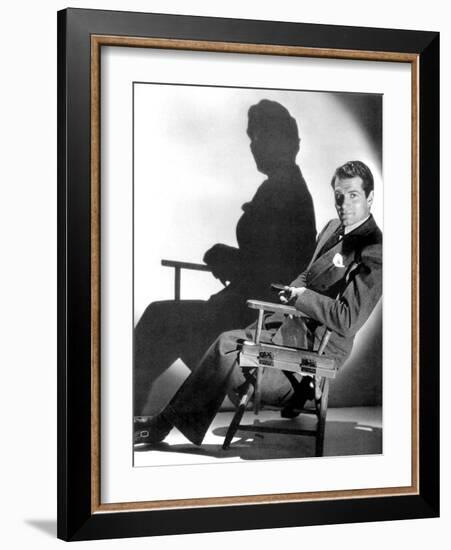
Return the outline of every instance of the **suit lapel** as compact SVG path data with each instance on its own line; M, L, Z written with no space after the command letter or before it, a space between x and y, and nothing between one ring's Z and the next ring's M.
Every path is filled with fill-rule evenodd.
M335 232L339 226L341 222L337 219L335 219L330 221L318 240L314 253L310 262L309 269L313 263L317 260L319 252L320 252L326 243Z
M374 220L371 215L370 218L354 230L346 235L336 244L314 259L309 267L309 273L307 279L307 286L316 288L319 280L321 284L317 290L324 292L327 288L335 282L343 277L347 269L355 258L356 253L362 246L365 240L374 230L375 224ZM335 228L340 224L336 223Z

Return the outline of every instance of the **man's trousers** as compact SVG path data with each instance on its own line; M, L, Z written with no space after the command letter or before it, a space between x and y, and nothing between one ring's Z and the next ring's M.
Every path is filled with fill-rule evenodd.
M220 335L207 351L196 369L184 382L170 402L163 411L165 417L191 441L195 444L200 445L210 425L227 394L234 403L237 399L237 391L245 381L245 376L237 361L239 351L240 341L253 339L253 328L225 332ZM282 406L286 404L294 392L292 384L283 372L270 369L266 369L261 383L261 401L265 404L277 406ZM262 330L261 341L270 342L276 330Z

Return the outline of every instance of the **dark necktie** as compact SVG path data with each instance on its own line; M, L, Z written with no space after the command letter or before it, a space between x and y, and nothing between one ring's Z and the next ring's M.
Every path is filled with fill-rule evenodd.
M325 253L336 245L341 239L344 235L344 226L340 224L338 227L324 244L320 250L317 256L318 257L322 256Z

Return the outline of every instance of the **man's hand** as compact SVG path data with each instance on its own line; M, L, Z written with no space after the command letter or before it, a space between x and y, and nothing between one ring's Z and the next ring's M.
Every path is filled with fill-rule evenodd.
M295 301L305 291L306 287L295 287L285 286L283 290L279 294L280 301L285 304L288 304Z

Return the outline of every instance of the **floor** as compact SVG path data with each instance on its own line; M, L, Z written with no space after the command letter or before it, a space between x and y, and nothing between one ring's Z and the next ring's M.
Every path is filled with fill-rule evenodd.
M150 449L145 445L135 447L134 458L134 467L178 464L196 464L228 462L234 462L242 460L261 460L287 458L302 458L314 456L314 437L238 432L229 449L225 452L221 446L234 411L218 413L205 437L203 444L199 447L188 442L181 433L174 428L164 442ZM324 452L324 456L336 456L374 454L382 454L382 407L352 407L350 408L329 408L327 419ZM242 423L247 424L259 423L265 426L279 426L288 427L293 426L305 428L314 427L314 418L305 416L292 420L281 419L279 411L263 410L256 418L251 411L245 413Z

